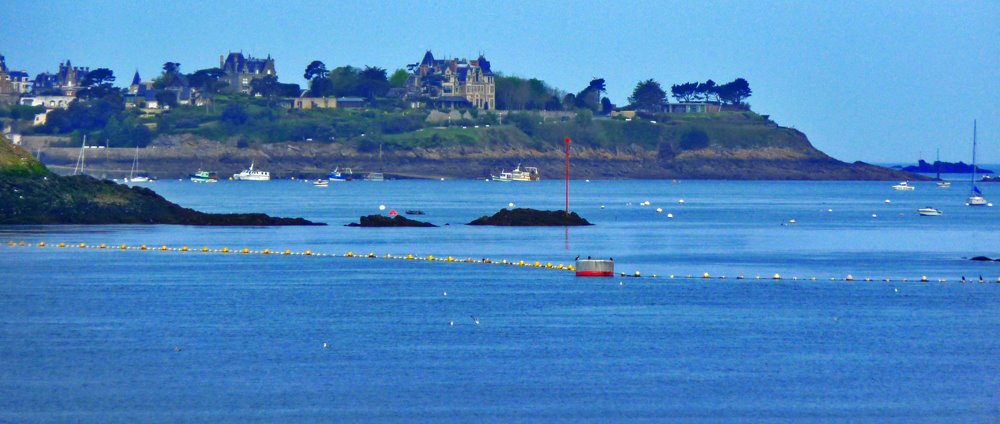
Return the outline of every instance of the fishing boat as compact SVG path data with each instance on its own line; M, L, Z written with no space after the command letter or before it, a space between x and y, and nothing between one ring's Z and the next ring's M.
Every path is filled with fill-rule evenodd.
M204 171L199 169L196 173L190 175L190 181L198 183L214 183L218 182L218 176L216 172Z
M977 169L976 168L976 121L974 121L973 145L972 166L971 189L970 195L967 199L966 205L971 206L982 206L987 204L987 200L982 195L982 193L979 188L975 185Z
M353 171L349 168L345 168L342 172L338 166L335 170L328 174L328 182L342 182L351 181L353 178Z
M933 207L928 206L926 207L917 209L920 216L939 216L943 214L943 212Z
M233 180L252 181L270 181L270 175L268 171L253 170L255 164L253 161L248 169L244 170L239 173L233 175Z
M325 188L325 187L329 187L329 181L327 180L322 179L318 179L314 181L313 182L314 187Z
M138 159L139 147L140 146L136 145L135 153L133 163L130 172L129 177L125 179L125 182L137 183L141 183L150 182L150 178L144 175L137 173L138 169Z
M540 181L540 177L536 167L526 167L522 170L519 163L518 165L512 172L501 172L499 176L492 176L493 181L508 182L512 181L525 182Z
M899 184L895 185L892 186L893 189L899 191L910 191L915 190L915 186L909 185L907 181L903 181L905 182L900 182Z

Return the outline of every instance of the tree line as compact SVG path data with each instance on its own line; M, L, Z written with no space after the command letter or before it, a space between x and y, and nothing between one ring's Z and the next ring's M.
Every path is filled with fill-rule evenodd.
M743 78L737 78L731 82L719 85L710 79L704 82L689 82L671 85L670 96L679 102L714 102L730 105L745 105L744 101L753 94L748 82ZM661 111L667 102L667 93L658 82L653 79L648 79L637 84L628 100L633 107L639 110L650 111Z

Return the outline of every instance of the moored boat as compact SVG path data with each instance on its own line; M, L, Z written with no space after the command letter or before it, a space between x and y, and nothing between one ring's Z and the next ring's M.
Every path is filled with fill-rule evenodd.
M525 182L540 181L540 177L536 167L526 167L522 170L519 163L518 165L512 172L501 172L499 176L492 176L493 181L508 182L512 181Z
M233 180L252 181L270 181L270 175L268 171L253 170L256 163L252 162L249 168L238 173L233 175Z
M190 176L190 181L198 183L214 183L218 182L218 176L216 172L204 171L199 169L199 170Z
M380 182L384 181L384 176L382 173L376 172L371 172L365 175L365 181Z
M353 173L351 168L345 168L342 172L338 166L335 170L328 174L328 178L329 182L344 182L353 180Z
M327 180L320 179L313 181L313 185L316 187L324 188L329 186L329 181Z
M943 212L933 207L928 206L926 207L917 209L920 216L939 216L943 214Z
M989 204L983 196L979 188L975 185L977 169L976 166L976 121L974 121L973 147L972 164L971 192L967 200L966 205L971 206L981 206Z
M910 191L915 190L915 186L909 185L907 181L903 181L905 182L900 182L899 184L895 185L892 186L893 189L899 191Z

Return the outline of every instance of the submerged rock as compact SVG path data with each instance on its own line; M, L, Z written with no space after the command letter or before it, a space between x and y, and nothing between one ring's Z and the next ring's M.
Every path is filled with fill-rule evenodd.
M573 211L567 215L563 210L551 211L545 211L526 208L517 208L515 209L502 209L492 216L483 216L469 223L468 225L515 226L576 226L593 225Z
M360 223L352 223L345 225L351 227L438 227L435 225L430 223L409 219L399 215L392 218L382 215L370 215L360 217Z
M992 261L994 260L990 258L985 256L977 256L970 258L970 260L975 261Z

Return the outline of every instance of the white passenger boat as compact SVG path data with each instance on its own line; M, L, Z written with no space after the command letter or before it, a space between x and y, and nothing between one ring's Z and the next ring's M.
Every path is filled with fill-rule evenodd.
M512 172L501 172L499 176L492 176L493 181L506 182L514 181L523 182L531 182L540 180L540 176L536 167L526 167L522 170L519 163L518 165Z
M915 186L909 185L907 181L903 181L905 182L900 182L899 184L895 185L892 186L893 189L899 191L910 191L915 190Z
M252 181L270 181L270 175L268 171L254 170L254 162L252 162L251 166L247 169L233 175L233 180Z

